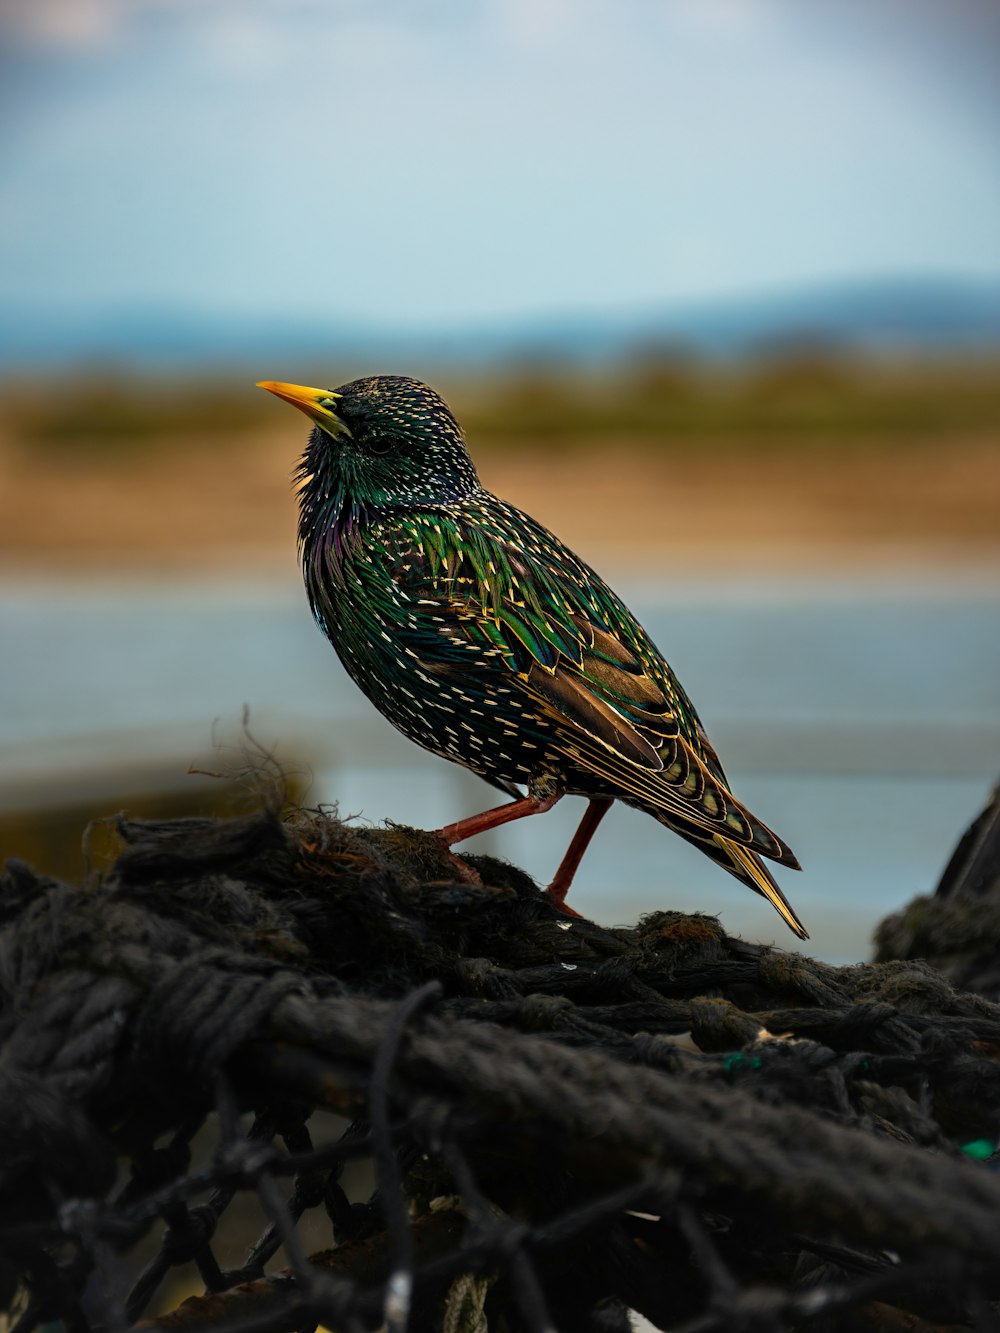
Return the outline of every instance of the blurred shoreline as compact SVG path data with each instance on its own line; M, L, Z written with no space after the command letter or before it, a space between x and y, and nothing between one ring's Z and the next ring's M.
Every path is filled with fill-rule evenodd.
M675 575L696 577L700 573L921 573L930 578L935 570L1000 575L1000 442L973 436L940 445L870 451L846 467L789 449L760 460L718 444L709 453L683 458L663 457L613 438L554 455L544 444L510 453L487 449L476 456L483 484L536 517L586 559L604 569L659 566ZM303 435L291 419L284 428L245 437L237 452L210 439L164 442L154 455L80 468L62 458L54 463L0 446L0 578L37 574L84 577L195 573L278 574L295 567L295 503L290 477Z
M601 570L641 570L647 578L831 573L932 577L935 569L972 578L1000 574L1000 379L997 363L859 363L800 349L781 358L715 369L664 352L596 375L535 365L440 385L464 427L484 485L528 512ZM27 380L0 389L0 576L119 577L137 574L279 574L295 569L295 504L290 478L307 434L305 423L243 381L152 382L106 370L53 382Z

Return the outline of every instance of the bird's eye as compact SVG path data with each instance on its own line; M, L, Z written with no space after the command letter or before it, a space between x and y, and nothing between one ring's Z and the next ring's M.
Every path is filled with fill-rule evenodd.
M378 456L383 456L388 454L392 450L393 444L393 440L391 436L378 434L369 436L365 443L366 450L371 454Z

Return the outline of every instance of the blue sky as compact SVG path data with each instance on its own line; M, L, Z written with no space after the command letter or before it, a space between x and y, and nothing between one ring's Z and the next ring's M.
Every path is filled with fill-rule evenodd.
M443 0L373 3L341 0L0 0L4 66L0 74L0 299L9 305L80 309L149 304L218 312L318 316L403 326L660 305L886 274L1000 275L1000 7L988 0Z

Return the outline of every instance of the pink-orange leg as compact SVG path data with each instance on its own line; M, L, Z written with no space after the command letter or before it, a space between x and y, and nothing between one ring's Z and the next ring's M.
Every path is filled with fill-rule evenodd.
M565 904L565 899L581 860L601 821L613 803L612 798L592 798L552 881L546 890L546 894L552 903L567 915L576 916L580 915ZM445 826L439 830L439 835L447 847L509 822L549 811L561 797L558 793L544 798L529 795Z
M601 821L613 803L612 798L592 798L556 873L546 892L550 900L566 914L576 916L580 915L565 904L565 899L581 860Z
M559 793L541 799L530 795L445 826L439 830L439 835L448 847L483 832L518 819L545 812L552 808L560 798Z

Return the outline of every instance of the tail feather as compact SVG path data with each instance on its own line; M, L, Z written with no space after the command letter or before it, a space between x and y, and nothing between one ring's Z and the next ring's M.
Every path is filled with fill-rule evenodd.
M725 865L736 877L767 899L794 933L801 939L809 939L808 933L764 864L756 854L744 847L716 835L715 840L730 860L731 865Z
M800 864L789 846L771 829L744 807L740 804L740 809L748 821L753 837L746 847L753 855L754 852L791 869L801 870ZM736 840L724 838L727 843ZM769 873L761 867L762 873Z
M719 834L709 834L689 824L683 825L657 814L657 818L708 856L747 886L768 900L794 934L803 940L809 938L808 933L759 856L752 850Z

